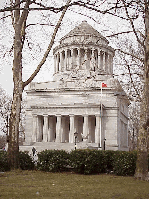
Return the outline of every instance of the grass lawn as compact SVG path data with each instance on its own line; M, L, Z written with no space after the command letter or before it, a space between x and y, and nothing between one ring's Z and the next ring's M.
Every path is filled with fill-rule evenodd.
M103 174L99 175L82 175L70 173L51 173L36 171L23 171L17 170L19 171L15 171L0 173L0 199L34 199L38 198L51 199L51 198L58 199L85 199L83 198L90 199L149 199L149 183L144 181L140 181L136 180L132 177L123 177Z

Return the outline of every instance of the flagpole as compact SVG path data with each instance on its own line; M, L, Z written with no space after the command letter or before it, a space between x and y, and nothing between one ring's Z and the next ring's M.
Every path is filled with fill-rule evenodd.
M102 146L101 147L101 143L102 129L102 81L101 83L101 98L100 102L101 100L100 109L100 139L99 137L100 141L100 149Z

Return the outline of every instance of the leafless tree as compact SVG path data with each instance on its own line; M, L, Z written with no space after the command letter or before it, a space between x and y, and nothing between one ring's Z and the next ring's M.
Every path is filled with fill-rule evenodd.
M68 0L65 5L60 7L60 8L49 6L47 4L43 4L41 0L41 2L39 2L28 0L10 0L10 4L5 6L3 7L5 8L0 9L0 12L10 12L11 20L12 18L12 23L14 30L14 40L12 50L13 48L13 83L14 81L13 97L9 122L9 131L8 154L8 158L11 168L18 168L19 164L19 128L21 108L22 94L25 87L26 86L31 82L38 73L45 62L52 47L53 46L56 34L61 24L63 18L67 10L68 6L71 1L72 0ZM44 55L33 74L25 81L22 80L22 54L25 41L26 37L27 20L29 15L30 10L49 10L49 12L53 12L56 13L62 11L61 15L59 19L54 28L50 43L49 44L46 51L45 51Z

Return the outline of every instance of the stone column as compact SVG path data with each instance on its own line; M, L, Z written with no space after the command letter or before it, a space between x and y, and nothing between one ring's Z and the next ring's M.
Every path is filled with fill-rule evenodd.
M89 129L88 142L90 143L92 140L91 134L92 128L92 123L91 119L92 119L89 115L89 123L88 127L89 125Z
M78 69L80 69L80 48L76 49L78 50Z
M113 73L113 56L111 54L110 59L110 69L112 75Z
M38 115L37 117L37 142L40 142L41 140L41 135L40 132L41 134L40 130L39 125L40 127L40 119Z
M51 117L53 116L49 117L49 124L48 137L48 142L52 142L54 139L54 132L53 134L54 128L53 117Z
M56 53L54 56L54 75L56 72Z
M70 70L70 49L68 49L67 52L67 69Z
M70 128L69 139L69 143L73 143L74 141L75 125L74 116L75 115L70 115Z
M111 55L107 54L107 73L110 74L110 56Z
M84 61L84 69L87 69L88 59L88 50L89 49L85 48L85 52Z
M56 59L56 74L58 71L58 66L59 62L58 61L59 57L57 52Z
M70 69L73 68L74 68L74 49L72 47L71 52L71 64Z
M62 68L63 64L63 60L62 55L63 57L62 52L60 52L60 71L63 71L63 66Z
M90 68L92 70L94 70L95 61L94 56L94 49L92 49L91 57L91 61Z
M62 117L62 121L61 130L61 142L65 142L65 130L66 124L65 126L66 118L64 117Z
M37 115L33 115L33 127L32 138L32 142L36 142L37 140Z
M103 69L105 72L105 63L106 65L105 60L105 51L103 51Z
M78 132L78 116L75 116L74 122L75 128L75 132L79 133Z
M83 141L86 141L88 138L89 131L88 122L88 115L85 115L84 117L83 130Z
M96 115L96 122L95 135L95 143L98 143L99 145L100 141L100 115Z
M105 69L107 75L108 73L108 53L105 52Z
M60 143L61 141L61 115L57 115L57 119L56 128L56 142Z
M41 116L37 116L37 141L40 142L42 141L43 137L43 117Z
M98 49L98 69L101 69L101 51L102 50Z
M65 50L65 54L64 67L64 71L68 70L67 69L67 49Z
M44 120L43 133L43 142L47 142L48 140L48 115L44 115Z
M61 66L60 57L60 53L58 53L58 66L60 72L61 70Z

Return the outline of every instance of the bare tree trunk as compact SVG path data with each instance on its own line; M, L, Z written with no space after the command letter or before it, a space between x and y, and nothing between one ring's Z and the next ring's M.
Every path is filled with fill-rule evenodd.
M19 126L21 109L22 91L22 44L22 34L21 36L22 25L23 24L19 23L20 15L20 11L15 11L14 14L15 24L14 28L15 32L14 41L14 51L13 70L13 79L14 85L13 94L13 98L9 123L10 128L9 129L8 157L8 161L11 168L12 169L18 168L19 166ZM20 0L16 0L16 2L14 3L19 4L20 2ZM18 5L18 9L20 6L21 5Z
M22 93L22 48L21 37L19 33L19 28L20 27L16 28L16 32L14 42L14 53L13 72L13 79L14 85L13 96L13 100L11 110L10 121L9 126L10 124L9 135L9 143L8 152L9 162L10 166L14 168L18 168L19 162L18 156L19 150L19 126L21 109Z
M135 177L144 180L148 180L149 178L148 173L149 167L148 163L149 147L149 11L148 4L146 1L145 6L145 54L144 73L144 85L143 98L141 104L140 126L138 137L137 150L138 155L137 158L136 170Z
M135 177L142 180L148 180L149 178L148 173L149 167L148 163L149 147L149 122L148 115L149 111L148 100L149 99L148 95L149 89L148 82L148 78L145 78L145 86L144 93L145 91L142 101L141 108L140 123L140 127L138 136L137 149L137 157L136 170Z

